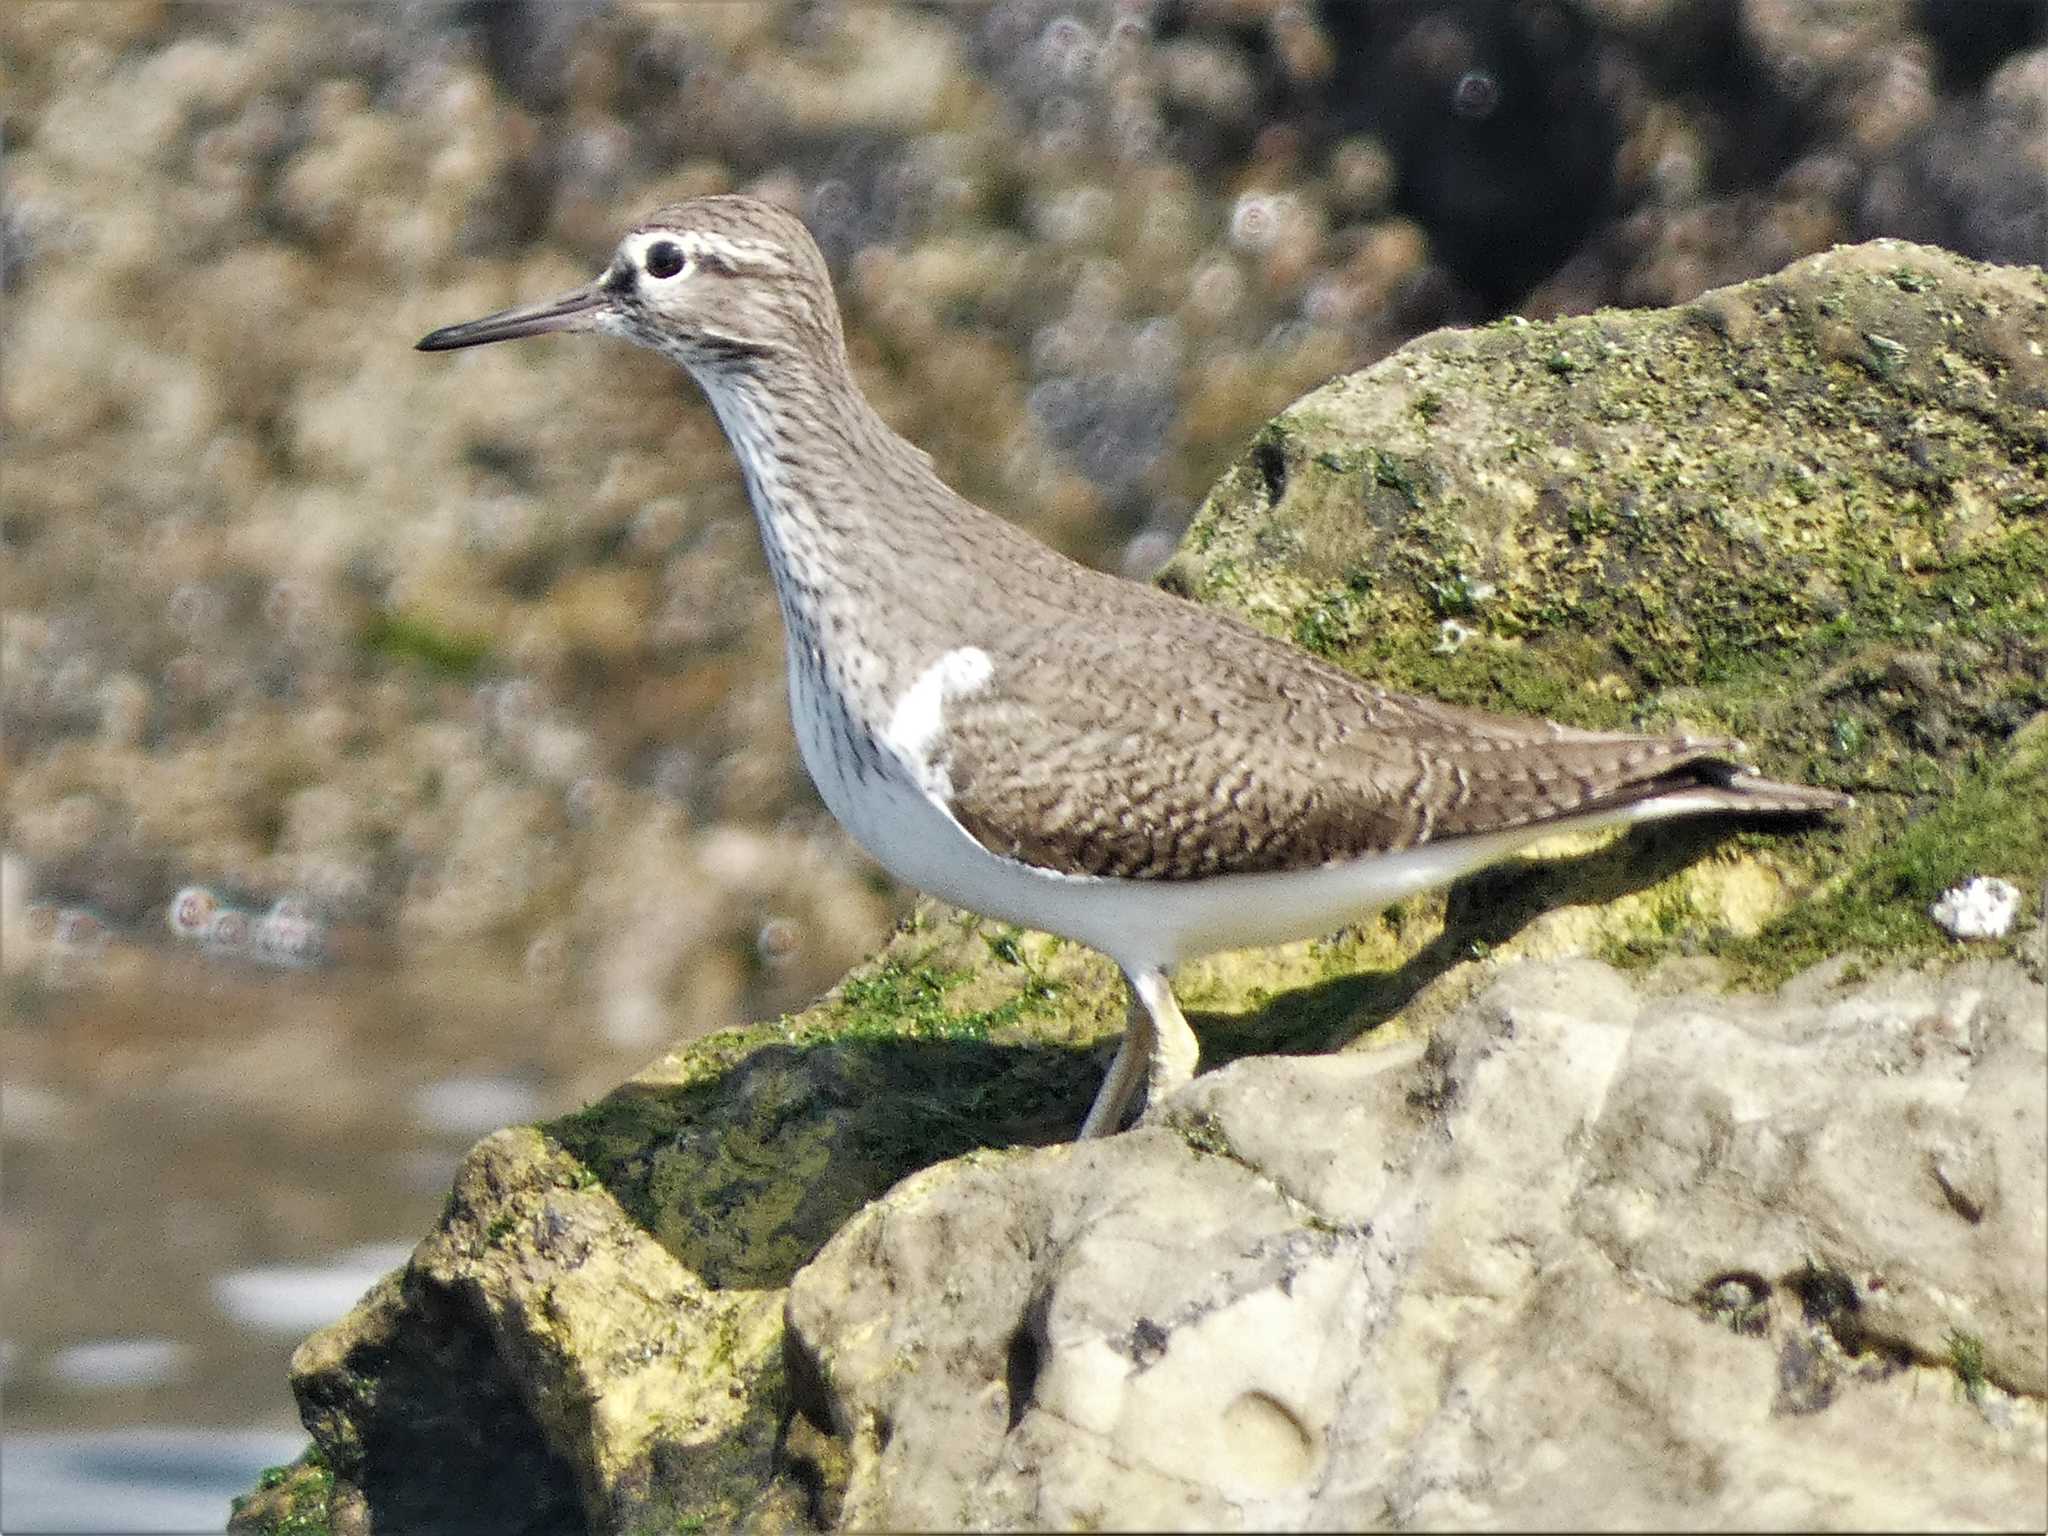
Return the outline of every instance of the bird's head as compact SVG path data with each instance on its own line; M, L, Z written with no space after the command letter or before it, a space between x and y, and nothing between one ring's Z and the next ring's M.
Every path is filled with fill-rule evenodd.
M590 331L617 336L660 351L694 373L721 372L782 355L843 360L840 324L824 259L807 230L796 216L756 199L735 195L699 197L658 210L624 235L606 269L591 282L556 298L514 308L434 331L416 343L420 350L440 351L554 332Z

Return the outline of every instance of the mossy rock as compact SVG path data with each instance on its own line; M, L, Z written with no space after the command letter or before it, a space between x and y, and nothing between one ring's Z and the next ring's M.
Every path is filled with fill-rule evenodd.
M1747 912L1727 907L1695 873L1668 881L1648 933L1606 936L1609 958L1648 960L1687 946L1723 954L1747 980L1771 982L1832 953L1913 959L1949 944L1924 911L1946 886L1975 874L2002 874L2035 891L2048 867L2048 766L2017 734L2048 706L2048 278L2038 269L1992 268L1925 247L1881 240L1830 252L1679 308L1437 333L1310 395L1273 420L1211 495L1163 579L1394 688L1596 728L1691 728L1743 737L1767 773L1853 791L1859 810L1814 836L1736 838L1725 854L1765 877L1743 881Z
M886 950L802 1015L714 1035L668 1055L590 1107L538 1128L505 1129L467 1155L437 1228L342 1321L312 1337L294 1354L292 1378L322 1484L297 1465L241 1503L236 1529L280 1535L288 1530L552 1533L586 1523L604 1531L785 1530L815 1520L838 1480L836 1443L792 1410L805 1389L789 1379L781 1352L782 1292L792 1274L866 1202L932 1160L991 1146L1048 1144L1068 1137L1101 1073L1122 1006L1113 973L1079 947L926 909L904 924Z
M335 1479L317 1446L311 1447L293 1464L266 1469L251 1492L233 1500L228 1529L254 1536L328 1536L334 1529L332 1510Z
M1306 398L1270 424L1212 493L1164 580L1392 686L1587 726L1708 729L1742 735L1766 772L1853 790L1855 812L1806 829L1680 824L1551 849L1313 941L1189 965L1176 982L1212 1065L1243 1054L1357 1048L1420 1033L1507 958L1585 952L1763 984L1824 959L1844 968L1927 963L1955 950L1925 909L1948 883L2002 874L2028 891L2020 928L1972 954L2012 956L2041 974L2040 882L2048 867L2048 455L2048 277L1887 241L1830 253L1682 308L1436 334ZM318 1455L242 1506L238 1528L282 1531L285 1513L342 1532L405 1529L679 1531L833 1524L845 1475L839 1437L803 1360L784 1353L780 1302L790 1277L861 1207L905 1175L947 1157L1000 1158L1071 1135L1107 1062L1124 1003L1109 964L1076 946L927 908L811 1010L692 1043L577 1115L488 1138L466 1160L439 1228L347 1318L301 1346L292 1377Z

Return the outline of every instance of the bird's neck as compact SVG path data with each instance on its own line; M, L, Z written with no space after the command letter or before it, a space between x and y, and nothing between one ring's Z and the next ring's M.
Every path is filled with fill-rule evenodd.
M978 515L940 481L926 456L892 430L868 404L841 359L774 354L714 368L693 368L741 465L792 638L824 621L840 602L893 587L924 552L944 543L948 523Z

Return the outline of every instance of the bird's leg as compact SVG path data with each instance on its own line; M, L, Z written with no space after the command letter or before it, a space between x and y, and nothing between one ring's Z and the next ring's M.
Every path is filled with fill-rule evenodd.
M1128 990L1127 1023L1119 1048L1094 1101L1078 1133L1077 1139L1089 1139L1113 1134L1119 1129L1124 1112L1136 1088L1139 1073L1152 1053L1152 1018L1139 997L1135 985L1129 985Z
M1200 1051L1196 1037L1180 1011L1164 971L1152 970L1129 979L1133 996L1148 1014L1150 1022L1145 1121L1151 1121L1159 1115L1166 1099L1192 1080Z
M1115 1133L1143 1072L1147 1086L1148 1113L1192 1077L1198 1054L1197 1042L1176 1004L1163 971L1151 970L1125 974L1129 995L1127 1026L1121 1045L1078 1135L1081 1140Z

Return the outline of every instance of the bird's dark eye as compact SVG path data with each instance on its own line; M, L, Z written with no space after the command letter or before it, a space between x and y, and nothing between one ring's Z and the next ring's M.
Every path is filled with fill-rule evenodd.
M675 242L661 241L650 246L645 255L645 268L650 275L657 278L669 278L681 271L685 264L685 257L680 247Z

